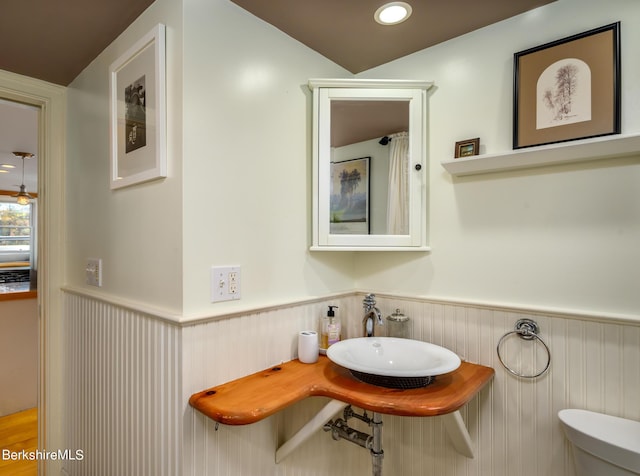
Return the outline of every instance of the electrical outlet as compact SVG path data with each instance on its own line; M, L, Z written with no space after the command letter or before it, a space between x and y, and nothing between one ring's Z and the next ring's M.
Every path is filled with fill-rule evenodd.
M102 260L95 258L89 258L85 269L86 281L88 285L100 287L102 286Z
M228 274L228 290L229 294L234 295L239 295L239 270L237 271L233 268Z
M228 266L224 267L211 267L211 302L217 302L241 299L240 298L240 266Z

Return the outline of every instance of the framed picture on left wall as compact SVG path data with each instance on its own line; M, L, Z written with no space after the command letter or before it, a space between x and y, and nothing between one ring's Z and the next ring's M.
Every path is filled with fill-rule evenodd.
M112 190L165 177L167 173L166 154L166 116L165 25L159 24L111 64L109 71L110 85L111 173L110 184Z

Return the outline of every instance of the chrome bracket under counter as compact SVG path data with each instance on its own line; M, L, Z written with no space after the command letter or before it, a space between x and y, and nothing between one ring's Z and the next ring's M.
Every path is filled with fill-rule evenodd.
M492 368L464 361L455 371L440 376L427 387L404 390L391 389L368 384L355 379L348 371L321 355L317 363L306 364L293 360L260 372L193 394L189 401L190 405L217 422L230 425L244 425L259 421L299 401L312 396L322 396L332 398L322 409L293 436L276 450L275 461L280 462L337 414L350 404L368 411L391 415L420 417L437 416L443 419L443 423L455 449L466 457L474 458L474 447L459 410L479 393L484 386L493 378L494 372Z
M336 400L330 400L317 414L289 439L276 450L276 463L280 463L318 430L326 425L328 421L351 404ZM474 454L475 448L459 410L450 413L438 416L442 420L448 435L455 450L459 453L468 458L474 458Z

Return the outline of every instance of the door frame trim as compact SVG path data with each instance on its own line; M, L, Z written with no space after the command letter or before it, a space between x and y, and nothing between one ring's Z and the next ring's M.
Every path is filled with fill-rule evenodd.
M66 87L9 72L0 70L0 98L34 106L40 109L38 123L38 266L39 375L38 390L38 449L50 451L62 449L64 444L63 425L64 397L64 358L62 310L62 289L65 273L65 251L64 244L65 222L65 189L64 185L66 130ZM60 474L61 461L38 461L39 475Z

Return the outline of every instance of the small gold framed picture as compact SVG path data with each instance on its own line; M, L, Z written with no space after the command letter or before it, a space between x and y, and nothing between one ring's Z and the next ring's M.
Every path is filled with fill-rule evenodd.
M462 141L456 142L455 147L455 153L454 158L458 158L476 155L480 154L479 153L479 146L480 138L475 138Z

